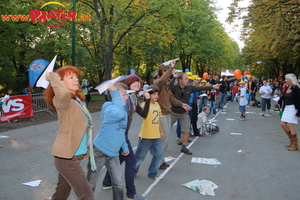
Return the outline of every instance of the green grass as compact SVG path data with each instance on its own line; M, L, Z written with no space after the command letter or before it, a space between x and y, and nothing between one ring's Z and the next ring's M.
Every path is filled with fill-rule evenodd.
M94 95L96 96L92 95L91 96L91 100L105 100L105 96L103 95Z

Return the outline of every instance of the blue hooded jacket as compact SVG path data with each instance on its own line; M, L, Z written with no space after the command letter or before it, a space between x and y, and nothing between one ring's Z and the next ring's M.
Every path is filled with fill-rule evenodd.
M105 102L102 107L101 115L102 123L99 131L97 135L94 139L94 146L100 151L106 155L110 157L114 157L119 156L119 152L121 147L123 149L123 153L125 152L129 152L128 146L125 139L125 132L127 125L127 121L128 115L123 104L123 100L121 98L118 90L114 90L110 92L112 99L112 101Z

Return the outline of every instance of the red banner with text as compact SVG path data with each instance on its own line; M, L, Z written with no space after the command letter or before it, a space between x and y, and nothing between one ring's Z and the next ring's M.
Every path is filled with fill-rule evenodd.
M2 113L0 119L0 121L5 121L12 120L20 118L33 116L32 102L32 98L31 95L22 95L20 96L10 96L10 99L3 104L2 107Z

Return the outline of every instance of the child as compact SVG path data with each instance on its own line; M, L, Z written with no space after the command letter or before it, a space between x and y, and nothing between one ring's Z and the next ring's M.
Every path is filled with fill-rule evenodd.
M199 129L199 133L203 134L204 130L203 129L204 126L203 126L207 121L207 116L209 112L210 114L210 110L209 107L205 106L204 106L201 113L198 116L197 125L197 129Z
M239 90L240 92L238 96L235 97L239 99L239 111L241 112L241 116L238 119L242 121L246 121L246 108L245 108L248 103L246 96L246 92L245 81L241 81L237 84L239 84Z
M151 86L147 89L153 89L149 91L150 97L150 104L149 111L147 117L143 119L141 128L139 136L139 141L135 155L136 159L135 173L137 174L140 166L144 160L149 150L153 157L152 158L151 163L148 170L148 178L157 178L158 176L157 172L160 166L163 153L162 146L162 140L164 139L164 135L160 126L159 119L162 115L160 107L157 101L159 92L159 88L155 86ZM142 103L142 107L145 105Z
M213 110L213 116L217 115L216 114L216 105L218 93L215 89L212 89L209 94L210 106L210 111L208 115L210 115Z
M122 156L127 156L129 152L128 146L125 139L125 132L127 125L127 117L126 104L128 97L128 95L126 91L127 87L124 83L115 83L113 87L112 85L108 90L110 94L112 101L108 101L103 104L101 114L102 122L99 133L97 135L94 140L94 153L97 171L93 171L88 167L87 177L93 191L95 191L97 179L99 175L101 168L105 165L111 175L113 188L113 200L124 200L123 188L124 190L123 181L121 175L119 156L119 151L121 147L123 150ZM88 166L91 165L89 161Z
M231 99L232 103L235 99L238 104L238 99L236 97L238 94L239 88L237 82L238 81L235 81L234 86L232 88L232 101Z

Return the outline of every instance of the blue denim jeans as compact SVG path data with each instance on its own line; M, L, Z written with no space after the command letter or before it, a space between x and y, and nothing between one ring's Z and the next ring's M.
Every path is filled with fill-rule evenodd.
M123 200L124 196L123 192L124 188L123 182L121 174L120 164L118 156L114 157L110 157L104 154L95 147L94 148L94 155L97 168L97 171L93 171L91 170L90 161L88 164L88 169L87 178L91 186L93 191L95 191L98 177L99 179L100 172L103 166L105 165L112 178L113 194L113 200Z
M151 162L151 163L148 169L148 177L153 178L157 176L158 175L157 172L160 166L161 162L162 154L163 154L162 147L162 141L160 138L156 139L151 139L139 138L139 141L135 155L136 159L135 173L137 174L140 166L144 160L149 150L150 150L151 155L153 156Z
M199 99L198 113L201 113L204 106L207 106L207 102L208 98L207 96L202 97L204 98Z
M252 91L250 91L250 100L252 99L254 102L257 102L256 97L256 93ZM250 102L251 101L249 101L249 102Z
M181 134L182 134L181 130L181 126L179 120L177 120L177 124L176 128L177 138L181 138Z
M212 111L215 116L216 112L216 108L215 101L210 101L210 110L209 115L210 115Z
M224 107L224 103L227 102L226 97L227 99L227 94L225 91L224 93L220 92L219 95L218 108L223 109Z
M126 131L125 136L126 140L130 154L127 156L123 156L121 155L123 151L122 148L119 153L120 153L119 157L120 163L121 165L125 160L125 174L126 192L127 196L132 196L136 194L136 191L134 183L134 177L135 173L134 170L136 163L134 152L133 152L131 144L128 138L128 134ZM107 172L103 181L103 184L106 185L112 185L110 174Z
M232 93L231 103L232 101L233 103L234 99L235 99L235 100L238 104L238 98L235 98L235 97L239 94L237 93Z

